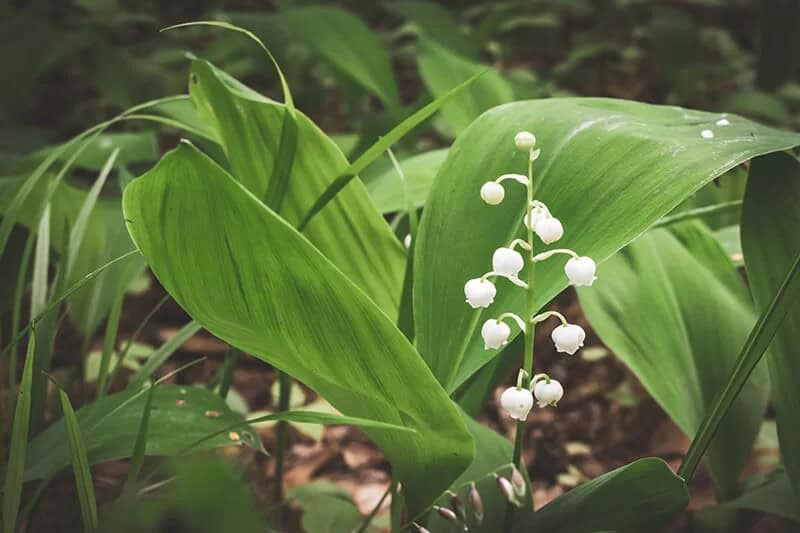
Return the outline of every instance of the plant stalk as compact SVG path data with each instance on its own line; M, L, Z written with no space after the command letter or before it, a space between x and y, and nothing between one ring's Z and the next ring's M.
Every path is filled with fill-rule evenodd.
M279 522L283 522L283 509L282 504L284 499L283 486L285 451L288 439L288 424L284 421L278 421L276 428L276 435L277 441L275 455L275 475L274 500L278 507L278 516ZM288 410L289 406L291 381L288 375L281 371L278 371L279 393L278 406L277 411L282 412Z
M535 277L534 244L532 225L533 177L532 169L533 163L529 156L528 167L528 175L526 213L528 222L527 233L527 242L528 246L526 262L527 270L527 281L525 313L526 328L524 342L524 352L523 369L527 372L528 380L533 376L534 350L535 324L531 319L536 312L535 303L534 281ZM524 444L525 421L517 421L516 432L513 453L513 464L521 471L521 455ZM509 502L506 514L504 531L510 532L513 524L514 506ZM522 383L527 387L530 383Z

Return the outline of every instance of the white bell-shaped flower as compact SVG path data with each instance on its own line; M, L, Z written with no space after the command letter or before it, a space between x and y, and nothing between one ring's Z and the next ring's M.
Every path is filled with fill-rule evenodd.
M493 302L496 294L496 289L493 283L487 279L476 278L468 281L465 285L464 290L467 303L473 308L486 308Z
M562 324L552 330L551 337L558 352L566 353L571 355L584 345L584 341L586 336L585 331L580 326L573 324Z
M561 239L564 231L561 223L556 217L545 217L535 221L534 231L545 244L550 244Z
M555 406L563 396L564 392L562 385L557 381L553 379L540 379L534 386L534 391L533 393L536 398L539 407L544 407L550 405Z
M531 228L529 223L528 214L526 213L523 220L525 226L535 231L536 226L539 221L547 217L546 213L541 210L537 208L533 208L531 212L531 218L533 222L533 226Z
M490 205L498 205L503 201L505 193L504 189L502 185L493 181L484 183L481 188L480 195L484 202Z
M481 334L484 340L486 350L499 348L506 345L511 332L510 327L504 322L492 318L484 322L481 330Z
M590 286L596 279L596 264L591 258L584 256L569 259L565 265L564 270L571 284L578 286Z
M511 277L517 277L524 265L524 261L522 255L518 252L510 248L500 247L494 253L492 259L492 270L497 273Z
M533 406L533 395L528 389L524 388L510 387L503 392L501 396L501 405L504 410L508 412L511 418L522 421L526 419L529 412Z
M521 151L529 151L535 146L536 142L536 138L534 134L530 132L526 131L520 131L515 135L514 142L516 147Z

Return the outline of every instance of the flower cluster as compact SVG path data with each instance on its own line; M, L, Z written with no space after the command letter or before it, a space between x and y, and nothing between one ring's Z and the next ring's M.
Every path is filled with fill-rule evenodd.
M492 206L501 204L505 197L504 181L517 182L527 188L528 198L525 214L522 221L527 230L528 240L516 239L507 245L496 249L492 257L492 270L479 277L467 281L464 287L466 301L473 309L486 308L492 304L497 293L494 278L504 278L517 286L529 291L534 289L519 277L524 268L532 269L534 264L560 254L569 255L569 259L564 266L564 273L573 286L590 286L596 279L596 263L589 257L581 256L569 249L550 249L534 255L533 234L546 246L558 241L564 236L564 228L560 220L553 215L544 203L532 198L532 163L540 156L540 149L534 149L537 140L532 133L522 131L515 136L514 143L518 149L529 154L529 175L515 174L504 174L482 185L480 195L484 202ZM486 350L499 349L507 345L511 334L511 327L505 320L510 319L517 324L523 334L531 335L536 324L550 317L558 317L562 323L551 332L551 337L558 352L572 354L582 347L585 339L585 332L580 326L568 323L561 313L550 311L538 315L522 318L515 313L506 312L485 321L480 329ZM537 374L525 384L531 374L523 368L519 374L516 386L508 388L502 395L501 404L511 417L521 421L526 419L535 399L540 407L555 406L564 394L562 384L545 374ZM528 259L519 252L516 248L522 248Z

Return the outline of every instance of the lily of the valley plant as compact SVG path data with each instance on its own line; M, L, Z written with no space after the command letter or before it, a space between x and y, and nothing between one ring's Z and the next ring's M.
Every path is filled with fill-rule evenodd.
M514 142L518 149L528 153L528 175L504 174L482 186L480 192L482 200L492 206L502 203L505 196L504 181L511 181L525 186L527 191L526 212L522 220L527 230L527 240L516 239L495 251L492 258L492 270L477 278L467 281L464 288L467 303L474 308L487 308L493 303L497 289L492 279L502 277L526 291L526 310L523 318L513 312L504 312L483 322L481 333L487 350L500 349L507 345L512 330L507 320L515 322L525 336L524 361L515 385L505 390L501 397L501 405L518 424L514 452L514 464L519 467L525 421L536 400L539 407L556 406L564 393L562 385L545 373L534 373L533 341L536 324L555 316L562 322L550 334L558 352L573 354L584 345L585 333L580 326L568 323L563 315L552 310L535 315L534 300L534 272L536 263L561 255L570 256L563 269L571 284L577 286L590 286L596 278L596 264L592 259L567 249L548 249L535 254L534 233L545 246L554 243L563 237L564 227L543 202L533 199L533 164L542 151L535 148L536 138L531 132L523 131L515 135ZM525 280L519 276L525 269ZM523 249L523 255L517 248Z

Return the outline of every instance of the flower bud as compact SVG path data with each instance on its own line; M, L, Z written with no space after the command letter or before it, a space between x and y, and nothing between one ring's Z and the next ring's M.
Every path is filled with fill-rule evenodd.
M485 183L481 188L480 195L484 202L490 205L498 205L503 201L505 193L504 189L502 185L493 181Z
M583 346L586 335L584 330L580 326L573 324L562 324L552 330L551 337L558 352L566 353L570 355L574 354L577 350Z
M493 319L489 319L482 325L481 334L484 340L486 350L499 348L506 345L511 332L510 327L504 322Z
M514 142L517 149L521 151L528 151L532 149L535 145L536 141L536 137L531 132L525 131L520 131L515 135Z
M443 518L448 521L457 522L458 518L455 512L448 508L437 506L433 506L433 509Z
M563 227L560 221L554 217L545 217L535 221L534 231L545 244L550 244L559 240L563 235Z
M411 234L406 234L406 235L403 240L403 244L406 249L410 248L412 242L412 238Z
M595 275L596 271L596 264L591 258L584 256L569 259L565 265L564 270L571 284L578 286L591 286L593 282L597 279Z
M480 526L483 520L484 514L484 509L481 495L476 486L474 482L470 486L469 494L470 504L476 521Z
M519 501L514 492L513 487L510 481L506 478L501 476L497 476L496 481L498 488L503 495L509 502L518 507L522 506Z
M517 420L524 421L533 405L533 397L530 391L524 388L510 387L503 392L501 396L501 406L509 413L510 417Z
M518 252L510 248L500 247L494 253L492 259L492 269L493 271L506 276L517 277L524 265L524 261L522 255Z
M415 527L418 533L431 533L430 530L429 530L423 526L415 522L413 524Z
M522 474L516 466L512 465L511 481L512 487L517 498L522 499L526 495L527 489L525 480Z
M564 393L562 385L557 381L553 379L541 379L534 384L534 394L540 408L549 405L555 406L562 397Z
M476 278L468 281L465 285L464 290L467 303L473 308L486 308L493 302L496 294L496 289L493 283L487 279Z
M458 494L454 493L450 493L450 502L451 506L459 518L461 522L466 523L467 518L466 515L466 511L462 501Z

